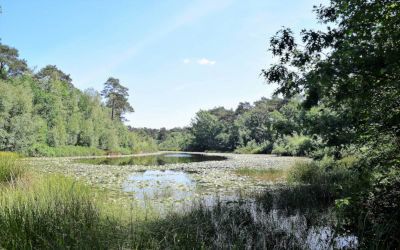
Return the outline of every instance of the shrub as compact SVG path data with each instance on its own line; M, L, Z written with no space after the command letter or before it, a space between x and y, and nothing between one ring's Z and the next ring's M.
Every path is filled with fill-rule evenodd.
M243 146L236 148L234 152L236 153L243 154L267 154L271 153L273 145L271 142L267 141L261 142L263 143L258 143L254 140L250 140L245 146Z
M303 162L298 162L290 171L289 176L289 180L295 182L311 184L324 185L335 186L340 187L348 183L351 178L352 174L351 166L355 165L355 160L347 160L347 159L335 161L332 157L324 157L321 161Z
M39 157L40 156L51 157L55 157L78 156L85 156L104 155L105 151L100 149L91 147L75 146L68 146L52 147L48 146L45 144L36 144L32 147L31 147L28 154L31 156Z
M309 156L317 147L316 142L310 138L306 136L298 135L294 135L296 136L287 136L280 140L275 143L272 152L274 154L288 156Z

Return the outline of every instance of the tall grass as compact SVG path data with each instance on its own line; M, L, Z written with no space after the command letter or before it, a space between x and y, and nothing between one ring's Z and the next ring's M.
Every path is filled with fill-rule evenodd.
M245 167L246 168L239 168L234 171L238 175L244 176L248 176L255 179L263 181L274 182L276 182L285 181L287 176L288 170L284 169L270 168L265 169L261 169Z
M0 152L0 182L11 182L15 181L18 177L22 175L23 171L23 169L21 165L18 161L19 155L9 152Z
M352 173L351 167L356 161L356 159L349 157L336 161L329 157L326 157L319 161L305 162L299 162L293 167L291 169L288 175L288 180L291 182L316 185L323 186L330 186L333 190L340 191L350 186L353 179L355 178Z
M212 206L205 206L200 203L182 213L172 213L164 217L151 217L138 219L136 213L142 212L137 210L114 210L86 186L71 179L59 176L47 176L40 179L30 180L30 184L3 188L0 193L0 248L11 249L111 249L227 249L303 249L309 247L308 238L314 227L325 223L319 214L310 212L320 208L321 204L330 204L331 200L324 196L319 192L301 188L291 190L283 187L272 192L261 193L256 198L256 203L250 199L227 203L219 201ZM299 213L304 206L308 208ZM126 214L120 216L121 212Z
M13 187L1 189L0 196L0 248L11 249L55 249L78 248L86 249L93 248L99 249L110 247L118 248L122 243L121 234L118 229L116 220L111 217L104 216L98 208L90 190L85 186L65 177L51 176L32 183L26 186Z

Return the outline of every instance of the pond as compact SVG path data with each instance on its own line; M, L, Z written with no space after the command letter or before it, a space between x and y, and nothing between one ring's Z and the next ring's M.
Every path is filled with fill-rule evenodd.
M53 159L36 159L42 163L33 165L47 172L52 172L56 169L62 173L73 174L93 184L123 192L124 196L133 207L150 214L154 214L163 218L171 213L179 213L185 220L191 216L201 215L205 218L211 217L211 224L218 228L227 228L218 232L223 235L219 238L229 237L231 230L240 230L245 237L250 237L249 241L264 242L274 239L284 242L298 242L305 249L348 249L357 248L358 240L354 235L341 235L333 229L337 219L334 207L334 199L326 194L324 187L312 187L307 185L265 184L249 177L236 174L235 169L252 166L258 169L275 167L280 168L289 167L297 158L274 157L262 155L231 155L228 160L222 156L181 153L164 153L159 155L110 158L71 159L59 164ZM175 164L191 162L200 162L196 164ZM236 224L239 220L246 223ZM222 247L226 241L221 241ZM78 164L84 162L90 164ZM258 233L254 234L255 229Z
M119 157L109 157L93 158L79 159L78 162L83 163L99 165L132 165L153 166L157 166L169 164L188 163L194 162L213 161L218 161L225 160L228 158L221 156L207 155L201 154L179 153L167 153L163 154L151 155L141 156Z

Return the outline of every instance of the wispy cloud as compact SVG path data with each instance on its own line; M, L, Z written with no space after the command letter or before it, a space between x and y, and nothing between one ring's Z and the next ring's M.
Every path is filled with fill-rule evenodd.
M192 63L191 62L191 60L186 58L187 59L183 59L183 63L186 64Z
M212 65L216 64L216 61L210 60L206 58L202 58L202 59L197 60L197 63L201 65Z
M123 49L113 57L108 59L107 63L100 65L96 65L96 69L85 73L85 77L80 81L85 82L91 82L105 72L110 72L122 64L131 59L140 51L152 44L160 40L167 35L182 27L190 24L213 12L219 11L224 9L231 4L232 0L222 0L218 1L210 0L198 0L185 9L179 14L172 18L172 21L152 32L149 36L145 37L140 41L127 48ZM215 64L215 61L210 61L206 59L202 59L197 62L203 65L211 65ZM192 61L188 61L189 64Z

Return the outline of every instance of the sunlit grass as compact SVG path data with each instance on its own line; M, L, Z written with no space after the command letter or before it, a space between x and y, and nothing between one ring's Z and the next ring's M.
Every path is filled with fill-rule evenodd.
M0 152L0 182L4 183L5 182L12 182L17 181L15 180L24 173L23 169L20 162L17 160L21 157L19 155L14 153L8 152Z
M269 168L264 169L254 168L244 167L246 168L239 168L235 170L235 174L242 176L246 176L259 180L269 182L278 182L285 181L288 173L289 172L285 169Z

